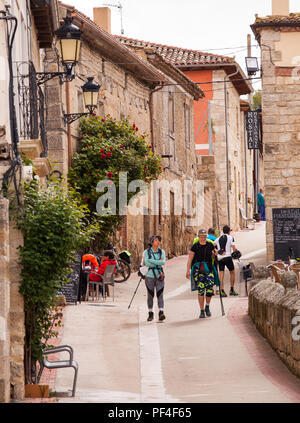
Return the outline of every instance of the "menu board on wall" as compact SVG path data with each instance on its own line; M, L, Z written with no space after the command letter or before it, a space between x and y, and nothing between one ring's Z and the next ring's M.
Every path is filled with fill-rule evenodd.
M273 221L274 243L274 248L275 260L282 260L287 261L290 254L290 249L292 248L296 258L300 257L300 208L283 208L279 209L273 209Z

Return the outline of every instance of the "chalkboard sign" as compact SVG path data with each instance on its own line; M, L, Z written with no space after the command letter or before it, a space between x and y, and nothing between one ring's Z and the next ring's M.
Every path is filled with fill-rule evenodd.
M248 137L248 149L260 149L261 144L260 135L260 127L259 112L257 111L248 111L246 115L246 126Z
M279 260L278 259L286 261L288 260L290 248L292 248L294 252L296 258L300 257L300 208L285 208L281 209L273 209L273 222L274 242L274 246L275 260Z
M82 255L80 254L76 254L76 261L72 266L72 272L70 276L69 277L69 281L68 283L63 285L59 293L59 295L64 295L67 303L73 303L77 304L77 302L79 299L80 278L81 270L81 259Z

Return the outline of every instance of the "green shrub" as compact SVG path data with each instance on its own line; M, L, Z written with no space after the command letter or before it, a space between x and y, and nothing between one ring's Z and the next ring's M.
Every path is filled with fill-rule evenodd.
M24 237L24 246L19 247L20 261L22 267L20 288L20 292L24 297L26 340L25 344L25 369L26 383L34 383L35 365L42 355L42 350L49 339L58 335L54 325L60 325L61 314L55 304L55 298L63 283L67 283L70 272L70 266L74 261L74 252L89 242L92 236L93 230L86 225L85 219L86 211L74 199L71 192L61 185L60 181L51 181L46 189L39 189L37 182L34 181L24 187L24 204L18 211L16 218L17 226L22 232Z
M152 149L146 134L140 134L135 124L130 124L126 118L118 121L109 116L105 118L97 116L91 116L80 121L81 138L78 152L72 157L72 166L69 170L68 180L70 184L78 193L81 203L87 205L90 211L90 222L96 221L98 225L98 247L104 248L109 239L119 228L124 218L119 215L118 191L119 187L119 172L127 172L128 184L135 180L141 180L148 184L159 176L162 170L160 164L161 158L153 154ZM96 213L96 204L100 194L96 191L97 183L106 179L111 181L116 185L117 195L117 214L109 216L101 216ZM128 193L128 203L136 193Z

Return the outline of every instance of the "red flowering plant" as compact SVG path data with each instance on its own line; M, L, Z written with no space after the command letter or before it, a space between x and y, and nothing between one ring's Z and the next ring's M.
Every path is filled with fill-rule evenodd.
M127 172L127 184L135 180L142 180L148 183L158 178L161 172L161 158L155 155L149 147L148 135L139 133L138 128L126 119L118 121L109 116L103 117L91 116L80 121L80 129L81 133L78 152L73 155L72 162L68 177L70 185L75 188L82 203L89 207L91 220L95 218L99 224L99 231L104 239L113 232L118 229L123 220L123 216L118 215L118 202L119 176L120 172ZM117 211L116 216L101 216L96 213L96 203L101 194L96 191L97 183L108 179L110 187L114 183L116 187ZM128 203L136 193L127 193Z

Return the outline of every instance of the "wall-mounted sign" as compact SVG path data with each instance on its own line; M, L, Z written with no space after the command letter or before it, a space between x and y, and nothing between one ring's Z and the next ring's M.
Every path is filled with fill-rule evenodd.
M248 149L260 149L261 145L260 128L260 123L259 112L257 111L248 111L246 114L246 128L248 136Z

